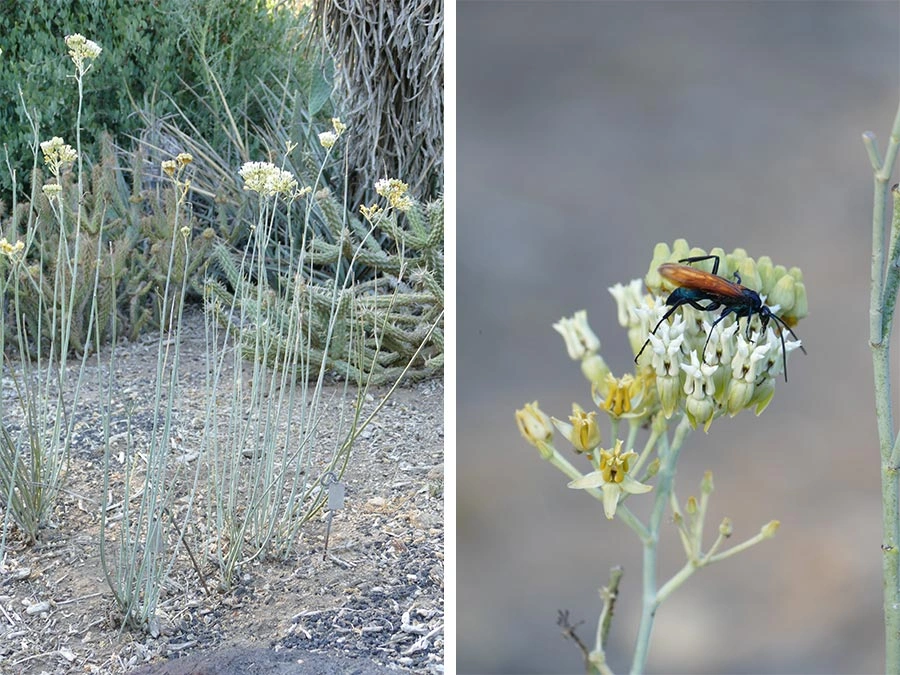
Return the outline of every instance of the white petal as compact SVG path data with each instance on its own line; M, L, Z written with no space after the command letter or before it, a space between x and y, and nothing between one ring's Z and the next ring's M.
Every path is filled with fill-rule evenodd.
M613 483L608 483L603 486L603 501L605 514L608 519L613 519L615 515L619 496L621 492L620 485Z
M574 489L581 489L602 487L604 483L601 471L594 471L568 483L568 487Z
M652 490L652 486L643 484L626 475L620 486L623 491L632 494L639 494L648 492Z

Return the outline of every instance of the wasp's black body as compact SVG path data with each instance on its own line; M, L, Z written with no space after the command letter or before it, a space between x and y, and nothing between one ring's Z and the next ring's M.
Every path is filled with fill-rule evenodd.
M724 308L712 325L701 355L702 359L714 328L729 315L734 314L737 321L741 318L747 318L746 336L750 340L750 320L755 314L760 317L762 333L766 331L769 321L774 320L795 339L799 339L788 324L763 303L757 292L742 285L740 277L736 272L734 283L717 275L720 260L718 256L710 255L681 259L678 263L693 263L708 260L714 260L712 274L683 264L665 263L658 268L660 275L678 285L667 298L666 305L670 307L650 334L655 334L662 323L671 316L678 307L686 304L702 311L713 311ZM781 329L780 334L784 361L785 379L787 381L786 357L784 335ZM649 343L649 337L635 358L635 363Z

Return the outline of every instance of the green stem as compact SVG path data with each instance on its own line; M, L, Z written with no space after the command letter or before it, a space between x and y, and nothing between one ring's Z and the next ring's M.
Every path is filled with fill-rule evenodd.
M697 560L688 560L682 568L660 588L657 594L657 603L661 604L673 591L679 587L701 566Z
M658 452L661 459L661 463L654 504L649 523L649 536L644 540L643 563L643 592L642 613L631 671L632 675L636 675L643 672L646 664L655 613L659 603L657 588L657 547L659 540L659 533L673 483L677 459L686 436L690 430L690 424L685 414L675 431L669 448L665 436L660 437Z
M889 339L892 329L894 308L897 298L897 269L892 258L885 267L885 226L887 206L887 186L900 144L900 106L898 108L884 160L880 162L873 134L869 132L863 135L863 141L872 163L874 175L874 193L872 227L872 250L870 316L870 341L873 361L876 416L881 458L882 478L882 511L883 529L882 556L885 628L886 633L885 672L900 672L900 571L897 548L900 537L900 514L898 510L898 478L892 410ZM892 232L891 241L897 242L897 234Z
M610 580L608 586L601 589L600 594L603 604L601 614L599 618L594 650L588 654L588 667L590 671L595 672L599 675L614 675L606 662L605 648L617 597L619 585L624 571L621 567L617 566L610 569Z

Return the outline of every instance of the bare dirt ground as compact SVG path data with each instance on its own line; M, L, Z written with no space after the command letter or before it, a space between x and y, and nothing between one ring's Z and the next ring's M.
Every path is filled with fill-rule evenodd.
M200 555L199 565L209 587L208 594L191 565L178 565L166 582L158 610L159 634L123 629L100 563L99 538L103 464L102 430L99 422L96 365L88 365L66 484L52 526L45 529L37 545L25 546L12 535L0 576L0 673L378 673L402 670L425 673L443 673L443 385L435 380L398 389L355 446L346 474L346 507L335 514L324 560L325 515L306 524L293 554L286 561L254 561L241 567L236 586L224 593L216 590L214 562ZM116 406L129 409L132 427L152 429L152 383L156 370L157 346L154 340L116 346ZM182 347L181 366L188 375L175 417L175 450L189 459L204 416L202 397L190 395L190 387L201 387L205 369L202 316L190 315ZM2 402L5 417L15 407L14 390L5 377ZM366 404L370 409L386 390L375 390ZM186 532L187 544L201 545Z

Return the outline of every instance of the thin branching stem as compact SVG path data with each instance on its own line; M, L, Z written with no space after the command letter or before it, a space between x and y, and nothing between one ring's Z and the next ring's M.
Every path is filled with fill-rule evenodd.
M893 170L900 142L900 107L898 107L884 159L880 160L873 133L867 131L862 137L873 168L872 264L871 271L870 320L870 343L872 351L876 414L881 460L882 486L882 519L883 523L882 560L886 641L885 664L886 672L900 672L900 556L897 549L900 544L900 486L897 463L899 450L893 420L893 407L890 374L890 340L900 275L897 257L897 243L900 239L896 227L900 220L900 203L895 199L890 237L891 245L888 257L885 250L888 201L887 197L888 183Z
M676 428L670 446L665 436L660 436L659 453L661 462L654 504L649 523L649 537L644 541L642 578L643 582L642 612L631 670L633 674L642 673L645 668L655 614L660 602L657 587L657 569L659 536L663 518L672 488L678 457L685 439L691 428L689 420L685 414Z

